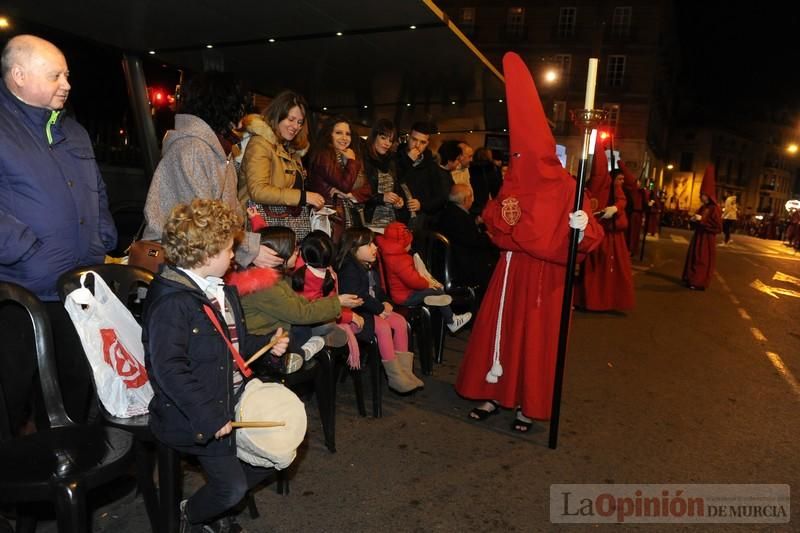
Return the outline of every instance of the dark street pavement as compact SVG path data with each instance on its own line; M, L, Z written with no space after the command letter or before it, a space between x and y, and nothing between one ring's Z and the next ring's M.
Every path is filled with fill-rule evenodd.
M665 229L661 239L647 242L645 262L634 261L637 307L629 314L575 313L567 364L558 449L547 448L547 423L537 423L529 436L510 432L512 414L509 410L480 423L466 419L472 403L456 396L452 385L470 332L447 338L446 362L425 378L426 390L406 399L385 391L384 418L358 417L350 382L340 385L337 425L337 454L330 454L324 447L315 402L308 403L309 434L292 469L291 495L279 497L269 485L255 495L262 515L255 522L243 514L240 521L251 532L500 531L800 531L800 501L793 492L790 524L648 525L560 525L549 522L550 485L569 483L674 483L789 484L794 491L800 478L800 323L800 260L780 243L735 235L733 245L718 248L717 277L706 292L692 292L678 283L691 232ZM96 531L123 533L148 531L143 501L131 491L114 503L102 506L95 514ZM197 472L187 471L185 493L191 493L200 481ZM763 286L781 290L769 295Z

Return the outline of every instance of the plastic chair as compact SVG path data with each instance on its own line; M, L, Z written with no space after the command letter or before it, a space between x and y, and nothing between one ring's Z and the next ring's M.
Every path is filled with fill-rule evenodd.
M267 365L264 356L251 365L254 375L265 381L277 382L284 385L296 393L307 387L312 387L315 393L322 425L325 444L331 453L336 453L335 436L335 400L336 390L335 357L331 352L331 348L325 347L299 370L290 374L282 374Z
M455 285L451 274L452 254L449 240L443 234L433 231L429 231L426 240L426 254L423 259L431 274L444 285L445 292L453 298L452 307L469 309L474 315L476 311L475 307L476 301L475 292L472 287L463 287ZM437 334L434 339L436 355L435 359L440 365L443 361L443 356L446 325L439 314L438 328L432 328L437 330Z
M149 414L128 418L115 417L106 411L97 401L105 424L128 431L135 436L136 468L137 483L145 504L152 531L176 532L179 525L178 505L182 496L182 473L180 453L158 442L149 428ZM80 279L83 274L90 271L99 274L139 322L147 288L155 277L151 271L135 266L119 264L99 264L93 266L77 268L60 275L57 286L62 303L69 293L80 287ZM279 494L288 494L288 482L282 472L277 473L277 490ZM252 493L248 493L247 503L251 516L258 517ZM157 491L152 478L157 455L159 490ZM86 287L94 290L94 278L90 275L86 277Z
M139 321L141 316L141 308L147 288L154 278L154 273L138 267L119 264L99 264L94 266L77 268L60 275L57 286L60 299L64 302L68 294L81 287L80 278L85 272L95 272L103 278L115 294ZM135 437L136 473L137 483L145 504L152 531L160 531L165 528L160 524L159 499L153 479L153 471L155 467L155 453L156 442L149 427L149 415L142 415L129 418L116 418L103 408L98 399L97 404L105 424L117 428L130 432ZM168 493L180 495L180 489L172 486L180 476L175 477L166 469L164 478L159 474L159 486ZM94 276L88 274L85 285L92 291L94 290ZM169 460L180 463L176 456Z
M31 319L35 340L35 348L40 383L50 428L41 428L38 432L22 437L13 437L9 434L0 434L0 501L18 504L47 500L52 501L55 506L59 533L83 533L90 530L90 521L86 499L88 490L100 486L126 474L133 458L133 436L126 431L97 424L81 425L74 423L66 413L56 373L56 364L49 316L38 298L27 290L15 284L2 282L0 286L0 303L18 304L25 308ZM35 528L35 518L26 515L19 520L31 529ZM0 417L5 419L0 428L8 428L8 413L3 409Z
M372 395L372 409L373 417L378 418L382 417L382 399L381 360L376 341L374 338L369 342L358 340L361 357L361 369L351 369L347 367L346 356L336 360L336 373L341 375L341 380L344 381L348 374L353 378L357 406L360 416L365 417L366 413L364 398L362 377L365 367L368 369Z

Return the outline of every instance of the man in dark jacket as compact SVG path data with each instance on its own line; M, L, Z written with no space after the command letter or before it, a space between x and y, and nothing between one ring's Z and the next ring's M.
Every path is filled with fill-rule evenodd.
M499 252L488 236L476 222L476 217L469 212L473 202L473 192L468 184L455 184L451 189L449 200L444 209L438 225L439 230L451 243L452 270L451 274L456 285L475 287L478 299L482 296L497 261Z
M434 130L432 125L420 122L413 124L406 143L399 145L397 153L397 172L400 185L406 195L405 202L412 214L408 222L409 229L429 229L443 207L447 199L447 189L443 188L439 166L432 153L428 148L430 137Z
M78 266L102 263L106 252L116 247L117 233L108 208L105 186L97 166L88 134L78 123L62 112L71 87L67 63L61 51L50 42L31 35L19 35L9 40L2 53L0 95L0 281L14 282L34 292L45 304L52 322L60 381L67 412L79 421L85 417L90 389L89 376L79 339L63 307L58 301L56 282L61 273ZM11 396L11 413L28 394L35 361L21 360L17 354L30 352L29 320L23 317L11 317L12 327L3 327L7 335L0 353L5 354L1 373L6 394Z

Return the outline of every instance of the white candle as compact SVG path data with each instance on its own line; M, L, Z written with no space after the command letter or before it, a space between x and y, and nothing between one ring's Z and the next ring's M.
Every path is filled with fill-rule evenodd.
M585 102L584 109L594 109L594 104L597 74L598 62L598 58L590 58L587 79Z

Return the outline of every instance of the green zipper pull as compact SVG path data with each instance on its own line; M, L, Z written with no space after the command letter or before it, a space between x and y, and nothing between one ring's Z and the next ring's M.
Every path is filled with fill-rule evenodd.
M61 111L53 110L50 117L47 122L45 130L48 142L48 144L52 145L53 141L52 137L51 128L56 122Z

